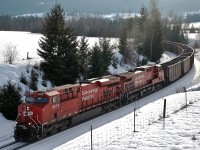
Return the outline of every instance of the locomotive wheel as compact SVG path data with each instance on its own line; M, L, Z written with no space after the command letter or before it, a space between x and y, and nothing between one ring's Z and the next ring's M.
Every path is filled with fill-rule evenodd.
M73 121L72 118L69 118L68 120L67 127L71 125L72 125Z
M46 137L47 135L47 133L46 129L43 129L42 137Z
M35 131L33 130L28 130L30 131L28 137L28 141L33 142L31 141L36 141L37 139L37 135Z
M18 134L18 130L15 130L14 134L14 138L16 142L19 142L20 140Z

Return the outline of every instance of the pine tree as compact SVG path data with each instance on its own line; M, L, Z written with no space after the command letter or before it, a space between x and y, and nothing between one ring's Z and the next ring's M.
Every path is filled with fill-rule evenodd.
M155 62L157 62L160 58L162 55L164 51L164 44L163 29L162 24L160 20L161 19L156 19L154 23L154 26L155 30L153 39L152 44L152 54L150 58L150 61Z
M167 37L166 38L167 40L180 43L187 44L188 44L188 36L185 32L184 34L184 28L182 28L183 25L181 19L177 17L174 17L173 23L172 21L170 26L169 24L167 28L168 29L168 33L166 33Z
M164 39L163 28L162 26L160 13L157 7L157 5L156 0L151 0L150 5L150 15L148 19L150 23L150 25L148 31L149 38L150 44L150 50L145 52L148 57L150 61L157 62L160 58L164 50L163 49Z
M1 110L3 114L7 119L14 120L16 119L18 112L18 106L21 102L21 95L20 93L21 89L14 84L11 83L11 81L8 81L7 84L3 85L4 86L0 88L0 103L2 103L2 110Z
M136 25L135 38L134 37L135 41L135 44L139 54L144 54L144 52L148 47L148 32L147 34L148 26L148 15L146 7L143 6L145 5L143 5L140 10L140 15L137 19Z
M141 54L146 57L151 61L157 62L161 56L161 55L163 52L164 37L163 28L159 11L157 7L156 0L151 0L150 4L150 8L149 13L147 13L147 9L143 6L140 10L140 15L137 20L135 39L135 45L139 54Z
M43 37L40 39L39 43L40 49L38 49L38 55L42 57L45 61L41 63L41 68L44 72L46 78L50 80L54 85L62 85L68 83L74 83L78 77L79 71L77 45L77 38L73 32L72 28L70 27L65 27L65 17L64 19L65 14L63 10L59 4L56 4L51 10L50 14L48 13L43 24L43 33L42 31Z
M124 29L122 34L121 35L120 39L119 40L119 44L118 49L119 47L119 52L122 54L124 59L123 59L125 64L126 63L128 62L128 42L127 33L126 29Z
M28 84L28 82L24 72L21 72L20 78L20 82L26 85Z
M92 51L89 62L90 67L89 70L90 75L88 76L91 78L95 77L99 77L103 75L104 73L104 69L103 62L104 64L102 57L102 53L100 48L97 44L96 42L95 44L92 48Z
M31 73L31 79L29 84L31 85L29 85L30 89L32 89L34 91L38 90L37 83L38 85L38 81L37 74L32 68Z
M79 44L78 53L78 57L80 68L80 72L81 76L83 76L83 78L86 78L84 79L88 78L88 64L89 58L91 54L90 50L88 46L89 46L88 41L85 37L82 37L80 40Z
M102 55L103 65L103 74L107 74L108 66L110 65L113 58L113 49L114 47L110 44L110 40L105 38L100 38L99 41L99 47L102 53L101 57Z

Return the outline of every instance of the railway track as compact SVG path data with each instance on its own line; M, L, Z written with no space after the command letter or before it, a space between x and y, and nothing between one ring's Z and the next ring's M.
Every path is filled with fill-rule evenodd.
M7 144L0 147L0 150L16 150L26 146L30 144L29 143L19 142L14 141L12 142Z

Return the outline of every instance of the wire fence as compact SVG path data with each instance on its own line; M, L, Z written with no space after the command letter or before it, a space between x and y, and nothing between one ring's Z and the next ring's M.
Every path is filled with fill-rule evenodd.
M137 108L137 105L134 105L135 107L131 109L129 114L123 117L94 130L88 130L88 132L78 137L73 140L68 142L61 146L55 149L64 150L68 149L71 150L105 150L108 145L113 144L120 139L121 139L126 136L134 135L135 131L139 132L143 130L148 126L162 119L163 121L163 114L164 110L163 108L164 102L164 98L163 98L149 104L141 108ZM165 98L166 100L166 117L168 117L172 114L177 112L187 106L199 100L200 95L199 92L184 92L186 93L182 93L171 95ZM164 125L163 123L163 127L164 129ZM131 137L134 138L134 136Z

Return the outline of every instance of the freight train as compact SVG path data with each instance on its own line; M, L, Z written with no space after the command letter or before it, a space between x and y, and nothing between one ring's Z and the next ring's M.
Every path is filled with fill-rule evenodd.
M31 92L27 94L25 101L18 108L18 113L14 135L15 141L34 141L47 136L66 129L72 125L79 123L90 118L123 106L137 100L145 95L150 94L177 80L187 73L192 68L194 61L194 50L190 47L182 44L165 41L165 49L177 54L177 58L162 64L157 64L138 67L133 70L132 71L115 75L104 76L100 78L89 79L85 82L82 82L78 84L69 84L52 88L48 90Z

